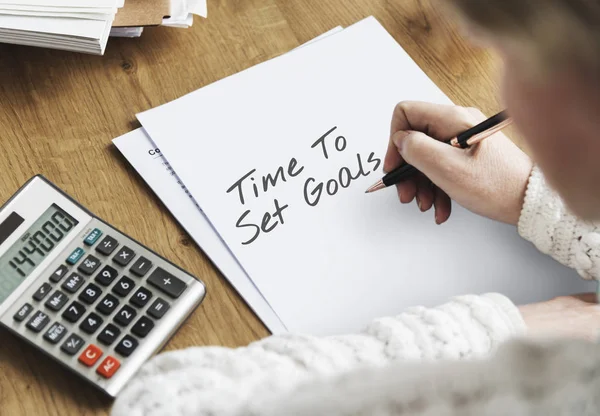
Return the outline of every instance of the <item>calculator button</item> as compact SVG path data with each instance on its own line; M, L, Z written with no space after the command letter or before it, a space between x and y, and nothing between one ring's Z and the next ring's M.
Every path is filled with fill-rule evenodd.
M134 264L130 269L131 273L140 277L142 277L147 274L147 273L152 267L153 263L144 257L140 257Z
M81 354L78 359L81 363L89 367L93 366L99 359L103 354L102 350L96 346L91 343Z
M102 376L106 378L111 378L120 367L120 362L116 359L110 356L108 356L100 365L97 369L96 372Z
M67 280L63 283L61 287L65 290L70 293L75 293L82 285L84 281L84 280L81 276L76 273L72 273Z
M22 322L31 312L33 308L29 303L25 303L15 314L13 317L14 320L18 322Z
M131 331L133 334L143 338L154 328L154 322L149 318L145 316L142 316L131 329Z
M127 357L131 355L138 345L138 341L133 337L127 334L119 343L115 349L120 355Z
M62 325L57 322L56 321L44 335L44 339L48 341L53 344L57 344L66 334L68 332L65 326Z
M91 246L95 244L102 234L102 230L101 232L98 228L96 228L90 232L84 240L84 244Z
M117 338L120 335L121 331L119 328L112 324L108 324L101 332L98 336L98 340L105 345L109 345L113 343Z
M85 303L89 304L93 304L98 298L102 294L102 290L96 285L91 283L79 294L79 299Z
M27 324L27 328L31 330L36 333L38 333L49 323L50 319L47 314L40 311L37 311Z
M104 321L101 317L93 312L91 312L84 320L80 325L81 330L89 334L93 333L101 326Z
M114 280L118 275L118 274L117 270L107 265L101 271L96 277L95 279L96 281L104 286L109 286Z
M37 300L35 301L40 301L44 299L49 293L51 291L52 287L49 283L44 283L33 295L33 299Z
M102 254L107 256L111 254L118 246L118 241L110 236L107 235L98 245L95 250Z
M84 344L84 340L76 334L71 334L67 339L61 346L61 350L71 356L76 354L81 348Z
M45 306L53 311L58 311L67 303L68 299L68 297L63 293L57 290L58 291L55 291L53 295L46 301Z
M78 266L78 270L82 273L86 275L90 275L94 273L100 265L100 263L99 259L98 259L92 255L88 255L84 261Z
M119 304L119 300L111 294L107 294L99 303L96 308L99 312L105 315L109 315L116 309Z
M128 295L132 290L135 285L135 283L130 279L126 277L122 277L115 285L112 290L113 292L122 297L124 297Z
M66 261L67 263L71 265L75 265L81 258L85 253L84 249L77 247L69 256Z
M126 246L123 246L117 253L113 258L113 261L120 265L121 266L126 266L132 261L135 256L135 254L133 250Z
M159 267L152 272L148 279L148 283L156 287L170 296L174 298L178 298L188 286L181 280Z
M68 321L73 323L78 321L81 317L86 311L86 307L75 301L63 312L62 317Z
M54 282L52 283L57 283L67 274L68 270L67 266L63 265L60 265L56 271L50 276L50 281Z
M122 309L115 315L114 320L117 323L122 326L126 326L136 317L137 313L133 308L127 305L124 305Z
M149 308L147 312L149 315L157 319L160 319L167 312L170 307L170 306L166 301L161 298L157 298L154 302Z
M130 303L136 306L141 308L145 306L148 302L152 296L152 293L147 289L143 287L140 287L130 299Z

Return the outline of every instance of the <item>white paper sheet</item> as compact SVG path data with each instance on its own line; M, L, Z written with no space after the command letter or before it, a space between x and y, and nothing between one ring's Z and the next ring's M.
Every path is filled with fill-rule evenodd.
M113 142L129 162L161 200L180 224L223 274L272 333L276 334L286 332L286 328L259 291L248 277L243 269L216 232L198 205L191 197L173 169L157 147L141 128L115 139ZM336 27L301 46L306 46L343 30L342 27Z
M247 273L289 330L326 335L360 329L374 317L392 315L414 305L436 305L453 295L499 291L519 303L546 299L556 295L595 289L570 271L542 254L518 236L515 228L478 217L455 205L451 221L443 226L435 225L431 213L423 216L414 205L401 206L393 189L366 196L363 191L382 175L380 162L386 149L391 111L399 100L420 100L450 104L450 100L435 86L377 21L371 17L331 37L299 51L262 64L187 95L171 103L138 115L139 120L179 175ZM234 183L250 172L255 172L243 182L244 204ZM327 131L325 155L320 139ZM268 174L279 179L273 187ZM257 185L259 197L254 196L253 184ZM317 204L319 184L324 184ZM255 233L260 226L270 232Z

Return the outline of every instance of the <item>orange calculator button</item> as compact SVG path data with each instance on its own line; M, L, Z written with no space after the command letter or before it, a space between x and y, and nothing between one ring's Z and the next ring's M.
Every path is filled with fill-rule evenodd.
M117 370L118 370L120 366L120 362L116 359L114 357L108 356L100 365L97 369L97 373L101 375L106 378L112 377Z
M89 367L93 366L99 359L104 353L96 346L91 343L82 353L79 357L79 362L80 362Z

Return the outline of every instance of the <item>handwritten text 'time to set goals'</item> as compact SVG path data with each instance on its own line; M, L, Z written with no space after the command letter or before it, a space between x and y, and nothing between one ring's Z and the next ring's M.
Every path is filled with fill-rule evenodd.
M360 153L356 154L356 164L352 167L341 167L336 177L327 179L319 179L309 176L305 171L305 167L296 158L292 158L286 166L280 166L274 173L255 177L256 169L253 169L244 175L227 189L227 193L237 194L240 204L244 206L248 198L259 198L266 194L269 190L300 176L304 173L303 198L305 203L311 207L316 207L324 197L335 195L347 188L357 179L368 176L379 168L381 161L372 151L365 159ZM243 230L247 234L247 238L241 244L248 245L254 242L264 233L270 233L285 223L285 212L290 206L273 198L274 210L258 215L249 209L245 210L237 220L236 227ZM343 135L334 135L338 127L333 127L312 144L311 148L318 152L328 161L333 154L346 151L349 142Z

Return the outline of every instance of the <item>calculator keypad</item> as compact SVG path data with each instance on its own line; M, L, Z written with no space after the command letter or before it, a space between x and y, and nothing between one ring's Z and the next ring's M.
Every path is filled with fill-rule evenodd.
M169 310L171 306L164 298L156 297L149 286L156 288L171 298L178 298L188 286L183 281L160 267L155 267L153 262L96 227L83 240L83 244L72 252L40 286L33 295L33 300L44 304L24 303L12 318L17 323L27 320L26 329L43 337L46 345L60 345L60 352L66 356L77 356L77 361L82 365L95 368L95 372L106 379L112 377L122 364L117 358L111 356L109 349L123 358L129 357L138 347L141 339L147 337L154 328L156 320L161 319ZM95 333L98 344L107 348L106 353L99 347L90 342ZM59 313L63 322L55 320L53 313ZM77 325L70 328L64 322ZM91 338L86 339L83 333ZM95 250L94 255L89 252Z

